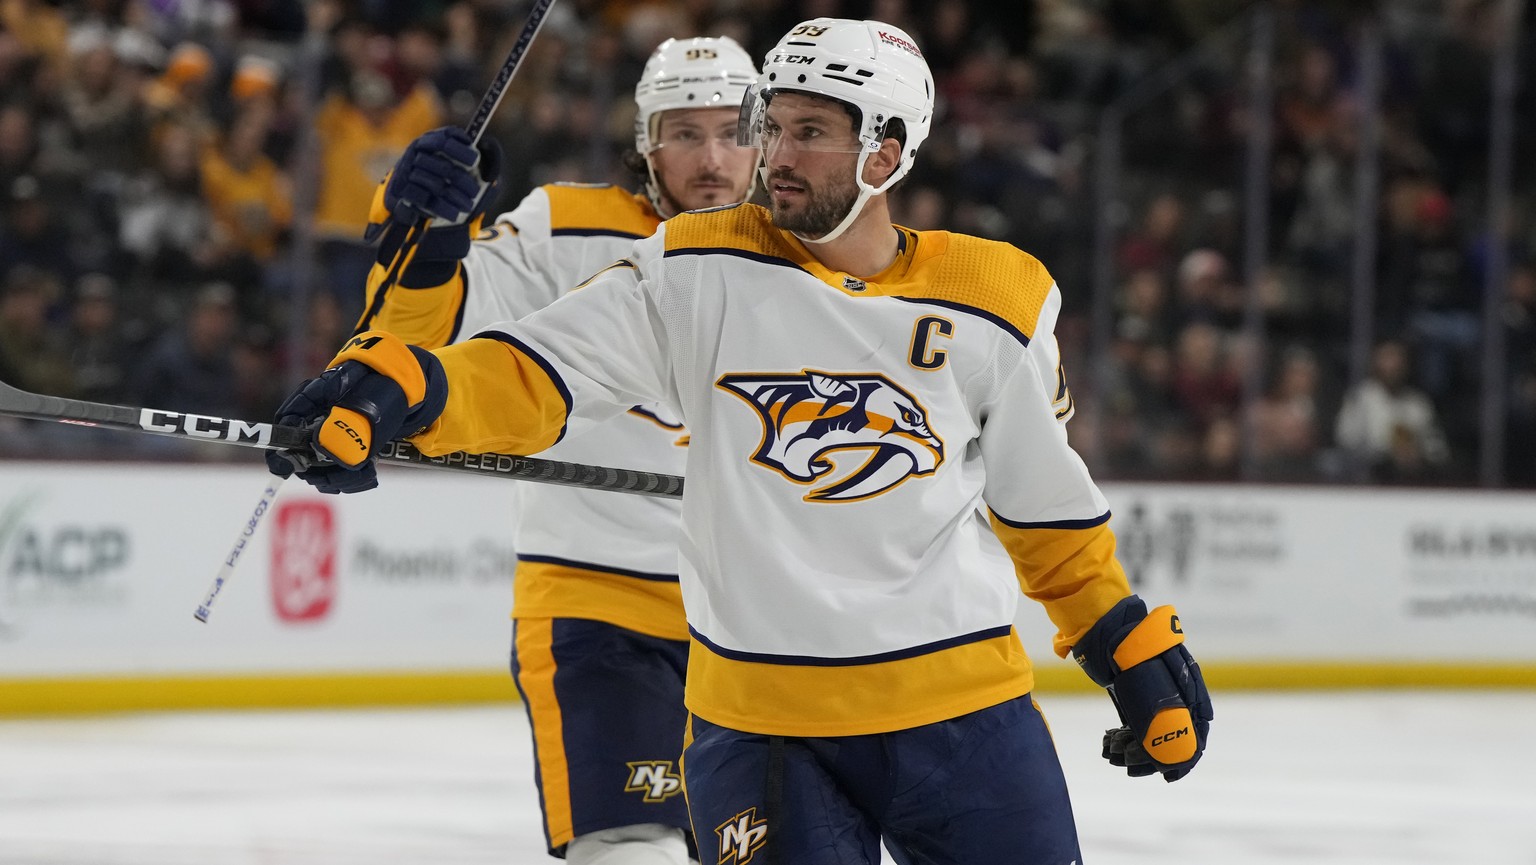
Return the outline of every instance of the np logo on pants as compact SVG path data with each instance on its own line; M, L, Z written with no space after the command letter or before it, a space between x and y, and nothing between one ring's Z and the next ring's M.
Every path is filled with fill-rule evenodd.
M648 802L660 802L682 791L682 781L679 776L670 772L672 765L672 761L627 762L630 772L629 778L624 788L625 792L641 792L643 801Z
M754 855L765 843L768 830L766 821L756 820L756 811L755 807L740 813L715 829L720 842L719 849L719 865L747 865L752 859Z

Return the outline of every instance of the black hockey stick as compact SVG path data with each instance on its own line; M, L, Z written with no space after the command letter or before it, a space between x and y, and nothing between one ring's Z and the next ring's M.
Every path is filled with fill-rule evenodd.
M303 428L153 409L98 403L29 393L0 382L0 415L262 448L309 452L312 434ZM451 471L508 477L530 481L676 499L683 494L683 479L679 476L494 453L480 454L456 452L440 456L426 456L406 441L384 443L377 457L380 463L397 463Z
M505 58L494 80L482 98L472 119L466 127L472 146L478 144L491 117L499 105L525 54L539 31L554 0L535 0L523 29ZM354 330L354 335L369 330L368 326L379 313L389 291L397 282L414 257L417 245L430 223L431 218L422 218L410 226L399 247L393 256L371 302L360 318Z

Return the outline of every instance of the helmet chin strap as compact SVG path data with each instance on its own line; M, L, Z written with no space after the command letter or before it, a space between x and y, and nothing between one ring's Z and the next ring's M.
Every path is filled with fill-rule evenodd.
M658 216L664 220L675 214L668 214L663 205L660 189L651 155L648 153L643 156L646 164L648 179L645 185L646 194Z
M870 198L887 188L894 180L895 176L888 180L878 188L872 186L863 180L863 170L872 151L866 149L860 152L855 171L856 182L860 190L858 195L841 221L830 231L818 238L812 238L798 232L790 232L798 239L807 244L824 244L838 239L854 222ZM766 176L763 183L767 187Z

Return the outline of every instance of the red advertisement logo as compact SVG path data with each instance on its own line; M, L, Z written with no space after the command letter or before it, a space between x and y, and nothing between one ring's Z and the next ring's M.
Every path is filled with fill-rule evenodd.
M326 617L336 593L336 570L337 546L334 509L322 500L279 502L275 509L272 537L271 582L273 605L280 621L291 622L316 621Z

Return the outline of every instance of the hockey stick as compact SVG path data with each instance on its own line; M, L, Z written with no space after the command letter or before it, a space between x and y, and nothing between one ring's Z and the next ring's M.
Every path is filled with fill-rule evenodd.
M303 428L177 412L91 402L29 393L0 382L0 415L269 449L309 451L311 432ZM426 456L405 440L382 444L376 458L381 463L397 463L458 472L495 475L530 481L667 498L682 497L684 481L679 476L494 453L478 454L456 452L440 456Z
M211 613L211 607L222 590L223 586L232 576L239 559L259 526L262 518L270 508L286 477L269 473L263 493L251 515L242 529L219 571L203 601L195 610L193 617L206 624Z
M466 128L473 146L478 144L491 117L503 99L506 89L521 63L524 55L537 35L554 0L535 0L523 29L505 58L495 78L480 102L475 114ZM420 240L431 221L430 217L425 217L411 225L389 264L371 303L360 318L354 330L354 335L367 330L367 326L378 314L390 289L396 285L401 275L413 259Z

